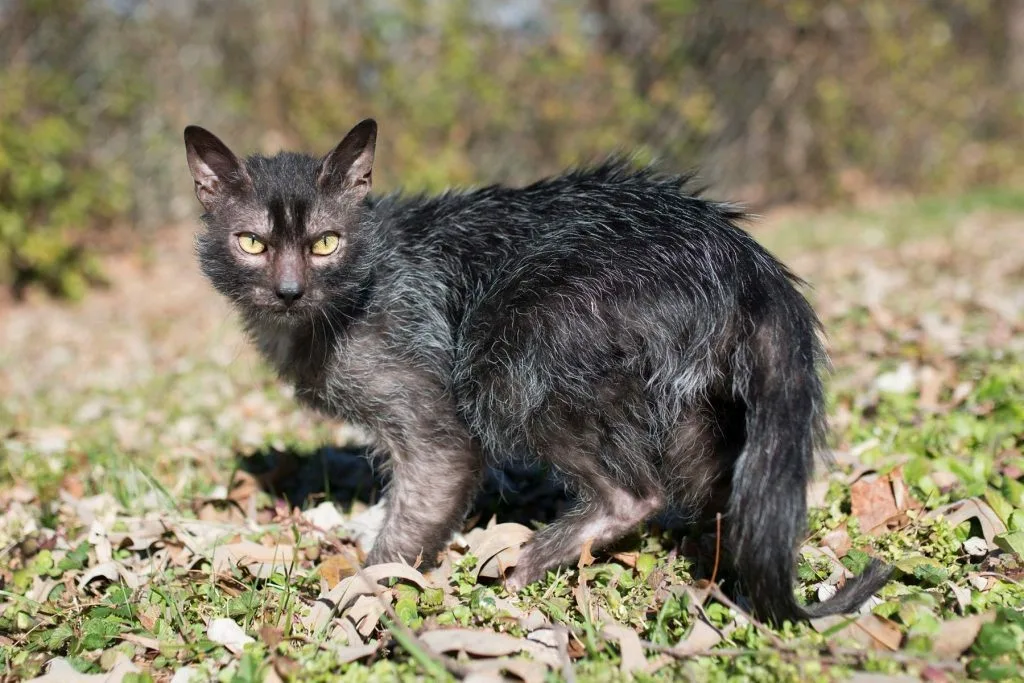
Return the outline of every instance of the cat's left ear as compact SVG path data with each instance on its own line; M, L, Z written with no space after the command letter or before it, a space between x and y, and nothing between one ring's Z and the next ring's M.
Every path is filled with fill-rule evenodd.
M334 149L323 159L318 179L318 186L325 191L336 192L342 191L359 193L360 197L365 196L370 190L372 183L372 171L377 131L377 123L372 119L366 119L356 125Z

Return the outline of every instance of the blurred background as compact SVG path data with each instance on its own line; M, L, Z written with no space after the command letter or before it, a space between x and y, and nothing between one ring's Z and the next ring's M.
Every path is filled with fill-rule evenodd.
M714 196L740 200L758 211L779 203L854 203L876 194L937 193L1021 183L1024 150L1024 0L589 0L299 0L285 4L266 0L0 0L0 287L18 292L37 283L56 294L78 296L101 275L89 256L197 214L181 143L181 128L192 122L210 128L238 152L272 152L288 146L322 154L363 116L380 121L377 189L438 189L453 184L525 181L616 150L636 151L677 171L698 167Z

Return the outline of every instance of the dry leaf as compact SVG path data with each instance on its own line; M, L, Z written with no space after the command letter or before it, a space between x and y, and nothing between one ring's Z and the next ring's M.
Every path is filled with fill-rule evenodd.
M149 650L158 651L160 650L161 643L158 639L130 633L124 633L119 636L121 640L132 643Z
M853 516L859 520L862 531L875 535L881 535L889 530L889 524L908 510L921 508L923 506L910 495L902 476L902 467L898 467L888 474L871 479L863 477L851 486L851 503Z
M425 645L436 653L461 652L480 657L497 657L522 652L530 654L534 659L554 667L559 666L559 659L557 651L533 640L514 637L508 634L484 630L458 629L442 629L421 633L420 638Z
M621 659L621 671L628 676L637 671L646 671L647 661L638 634L632 629L617 623L612 623L603 627L602 634L605 638L613 639L618 642Z
M111 582L116 582L119 578L128 587L134 590L139 587L140 582L138 577L118 562L108 561L97 565L84 574L79 581L78 587L81 592L90 582L98 578L104 578Z
M680 656L689 656L709 650L722 641L722 634L709 624L698 619L694 623L688 635L673 647L673 652Z
M254 642L253 638L247 635L236 622L228 618L219 618L211 621L208 627L207 636L212 642L222 645L234 654L240 654L246 644Z
M502 523L466 536L470 551L478 560L475 576L489 578L500 578L503 570L516 565L521 546L531 538L533 533L527 526L514 523Z
M932 654L936 657L942 659L953 659L958 657L973 644L982 626L995 618L995 611L969 616L960 619L945 621L941 623L938 631L932 640Z
M363 639L369 636L376 628L382 616L392 601L392 595L388 590L378 595L363 595L357 598L351 608L345 610L344 615L355 624L357 631Z
M358 571L360 564L358 559L355 555L354 549L351 553L343 551L338 554L329 556L324 559L318 567L318 571L326 582L328 588L333 588L343 579L353 575Z
M350 663L369 656L375 653L380 649L381 645L380 641L372 641L365 644L351 644L337 647L332 649L333 661L340 663Z
M302 513L302 517L312 526L318 531L325 532L345 526L345 519L338 511L337 507L331 501L324 501L315 507Z
M994 542L995 536L1007 531L1007 527L987 502L977 497L973 497L968 499L957 501L940 507L927 513L924 519L932 519L942 516L953 527L973 518L978 519L989 551L998 549Z
M631 568L635 568L637 560L638 560L640 553L636 551L625 551L612 554L611 557L627 567Z
M821 540L822 544L832 550L837 558L844 557L851 547L851 540L845 526L842 526L829 532L823 536Z
M577 563L577 568L582 569L594 563L595 559L591 552L592 545L595 540L592 538L588 538L584 540L581 550L579 559Z
M476 681L480 682L489 680L508 681L506 677L501 674L505 672L509 673L526 683L541 683L546 680L548 669L541 664L524 659L502 659L497 659L476 661L469 664L467 675L464 680L468 682ZM496 678L487 678L487 676L496 676Z
M41 676L25 682L28 683L120 683L128 673L140 673L140 669L124 655L119 653L112 668L109 672L97 674L82 674L72 667L66 660L59 658L50 660L47 667L47 672Z
M812 626L819 632L826 632L841 624L848 624L831 635L833 638L842 637L848 637L865 646L874 649L893 651L898 650L902 641L902 634L896 624L890 620L868 612L853 620L840 615L821 617L811 621Z
M276 571L284 571L291 567L294 561L294 547L281 545L267 546L249 541L240 542L219 546L215 549L212 562L213 571L229 573L232 568L237 566L256 578L267 579Z
M322 592L308 614L300 618L301 623L313 633L318 633L325 627L335 613L344 611L349 604L361 596L377 594L386 590L377 583L385 578L400 578L416 584L421 588L433 587L419 571L402 563L386 563L365 568L354 575L344 579L327 592Z

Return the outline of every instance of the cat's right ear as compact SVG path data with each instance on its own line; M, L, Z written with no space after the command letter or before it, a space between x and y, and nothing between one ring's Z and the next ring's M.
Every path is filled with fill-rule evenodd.
M210 210L225 193L241 189L248 181L248 177L240 161L222 141L214 135L201 127L190 125L183 130L188 163L195 185L195 194L205 209Z

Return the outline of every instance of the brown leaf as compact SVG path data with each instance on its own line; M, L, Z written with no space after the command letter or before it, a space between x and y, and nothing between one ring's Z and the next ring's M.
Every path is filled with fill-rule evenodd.
M595 539L591 538L586 538L583 543L579 559L577 563L577 568L582 569L594 563L595 559L591 552L592 545Z
M474 661L467 665L467 675L464 680L470 683L482 683L489 680L504 681L510 680L502 673L509 673L525 683L542 683L546 678L548 669L541 664L524 659L502 659Z
M269 650L273 651L283 639L283 632L280 628L268 625L264 625L259 629L260 640L266 645Z
M852 514L859 520L862 531L874 535L881 535L889 530L889 524L898 520L907 510L919 508L923 506L911 496L902 476L902 467L898 467L888 474L873 478L863 477L851 486L851 496Z
M611 557L627 567L631 568L635 568L637 560L638 560L640 553L636 551L625 551L612 554Z
M215 548L212 564L214 572L224 572L229 573L232 568L236 566L243 569L256 578L267 579L277 570L284 571L291 566L294 560L294 547L281 545L267 546L248 541L241 542L223 545Z
M634 672L646 670L647 662L638 634L632 629L617 623L612 623L603 627L602 634L605 638L614 639L619 646L621 661L620 667L623 674L630 675Z
M357 631L363 639L367 638L376 628L382 616L392 601L392 595L388 590L378 595L363 595L356 599L355 603L343 613L355 624Z
M421 633L420 638L423 643L432 650L439 653L462 652L479 657L497 657L522 652L528 653L536 660L555 667L559 666L559 659L557 651L533 640L515 637L504 633L498 633L488 630L456 629L442 629Z
M81 674L65 660L61 658L49 660L46 674L25 682L29 683L120 683L128 673L140 673L140 669L130 660L122 654L118 654L115 664L109 672L97 674Z
M932 654L936 657L942 659L954 659L958 657L973 644L982 626L995 618L995 612L988 612L957 619L942 622L938 631L932 640Z
M318 567L318 571L326 582L328 588L332 588L338 584L341 580L355 574L360 565L359 560L354 550L350 553L343 550L337 554L326 557Z
M720 632L706 622L698 619L694 623L688 635L677 643L673 648L673 652L680 656L688 656L707 651L723 640Z
M987 502L976 496L968 499L957 501L940 507L925 514L925 519L933 519L941 516L954 527L972 518L978 519L989 550L994 550L998 547L994 543L995 536L1007 531L1007 527Z
M370 641L369 643L363 644L351 644L337 647L332 650L332 657L333 661L341 663L350 663L369 656L377 652L381 646L381 641Z
M376 584L385 578L400 578L416 584L421 588L433 587L419 571L402 563L385 563L367 567L352 576L344 579L331 589L322 593L306 615L301 618L303 625L312 632L317 633L326 626L336 611L341 612L360 596L375 595L387 590Z
M837 615L817 618L811 621L812 626L818 631L823 633L843 624L847 624L830 635L834 638L843 637L848 637L867 647L880 650L897 651L902 641L902 634L896 624L890 620L874 614L867 613L851 621L850 617L846 617Z
M503 570L516 565L521 546L531 538L533 533L527 526L514 523L501 523L466 537L469 542L469 551L477 558L478 563L475 575L490 578L501 578Z
M837 557L841 558L851 549L851 539L844 525L824 535L821 540L822 544L832 550Z

